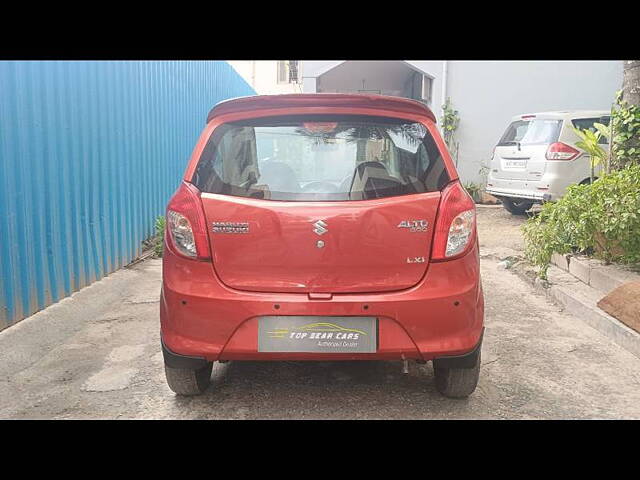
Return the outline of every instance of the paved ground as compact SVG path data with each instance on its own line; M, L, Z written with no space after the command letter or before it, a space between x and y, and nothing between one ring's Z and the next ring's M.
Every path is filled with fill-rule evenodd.
M519 227L523 220L510 215L501 208L481 208L479 215L483 278L486 300L486 328L481 377L477 391L466 401L441 398L434 388L432 366L411 364L409 375L402 375L400 362L280 363L232 363L214 365L213 385L201 398L177 398L165 384L159 343L158 302L161 262L155 259L118 272L5 331L0 334L0 418L377 418L640 418L640 360L552 304L513 274L497 267L498 259L522 249Z

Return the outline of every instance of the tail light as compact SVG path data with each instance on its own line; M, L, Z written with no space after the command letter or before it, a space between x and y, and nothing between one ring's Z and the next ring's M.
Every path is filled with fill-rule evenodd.
M476 234L476 218L475 203L459 182L459 180L447 186L443 191L435 229L431 261L447 260L459 257L465 254L473 247Z
M210 259L210 253L206 227L206 223L199 196L199 190L193 185L183 182L171 199L167 208L166 224L168 241L175 252L184 257L193 259L206 260Z
M546 160L560 160L567 161L572 160L580 154L580 151L572 147L561 142L556 142L549 145L546 154Z

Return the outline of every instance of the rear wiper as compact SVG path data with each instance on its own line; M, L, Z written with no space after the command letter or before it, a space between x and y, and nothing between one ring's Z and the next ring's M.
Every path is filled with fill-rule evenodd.
M517 147L520 152L521 148L521 143L517 141L508 141L500 144L497 146L508 146L513 145L517 146Z

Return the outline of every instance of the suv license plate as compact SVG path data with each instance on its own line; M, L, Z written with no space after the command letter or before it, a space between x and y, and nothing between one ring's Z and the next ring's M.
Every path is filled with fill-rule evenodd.
M375 353L377 348L377 317L299 316L266 316L258 318L258 352L349 353Z
M505 167L508 168L525 168L526 166L526 160L508 160L510 161L505 161Z

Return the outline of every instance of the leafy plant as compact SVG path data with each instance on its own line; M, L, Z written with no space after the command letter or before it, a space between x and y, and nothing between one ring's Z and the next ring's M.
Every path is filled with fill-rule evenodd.
M581 129L573 127L574 132L582 139L575 144L582 149L590 155L590 165L591 163L590 180L592 184L594 177L595 167L600 164L607 164L608 153L600 146L599 141L602 136L609 137L609 127L599 123L594 123L595 131L588 129ZM608 165L605 170L605 172L609 171Z
M163 253L164 243L164 236L166 224L166 220L164 216L158 216L155 221L155 234L156 232L154 247L155 254L159 257L162 257Z
M542 278L546 278L548 267L553 253L565 254L579 252L591 254L608 262L635 263L640 262L640 183L640 165L635 165L619 171L606 174L591 184L570 186L564 197L554 203L545 203L538 215L529 219L523 227L525 242L525 254L528 260L540 268L539 274Z

